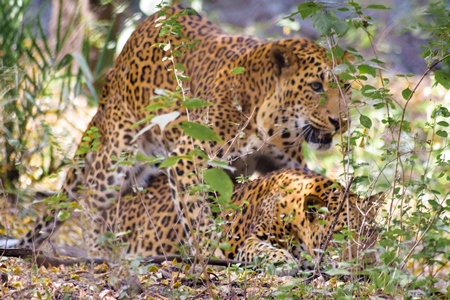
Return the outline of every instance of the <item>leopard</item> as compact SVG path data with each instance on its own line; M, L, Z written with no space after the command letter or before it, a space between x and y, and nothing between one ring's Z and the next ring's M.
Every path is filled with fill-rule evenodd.
M252 263L256 260L288 267L280 269L281 274L293 274L297 271L310 269L313 264L307 258L308 256L317 262L321 250L326 250L333 247L341 249L339 259L344 260L364 258L367 263L372 263L377 259L370 250L365 256L359 255L364 251L372 248L377 239L376 220L377 212L384 199L382 192L363 199L335 181L304 168L292 168L278 170L237 186L228 208L220 210L212 210L215 221L215 227L209 230L220 232L218 243L219 252L216 257L228 260ZM170 196L170 187L166 176L159 176L141 193L119 203L103 212L102 216L105 221L102 232L122 232L119 239L122 244L121 250L130 258L140 257L145 258L178 254L185 250L187 237L179 215ZM351 234L343 245L334 243L333 234L342 234L347 231ZM207 239L210 237L206 232L201 238ZM325 247L326 240L331 237L331 242Z
M192 193L192 187L202 184L202 171L212 167L211 161L224 163L230 166L228 174L233 180L239 176L262 175L278 169L306 166L302 148L305 141L313 151L327 151L332 147L333 137L346 131L350 122L348 106L352 93L351 84L333 71L336 66L351 63L351 55L329 57L325 48L307 39L293 38L266 40L250 36L228 34L205 17L184 6L164 7L143 21L131 35L106 76L97 111L89 124L58 196L65 202L80 204L90 228L101 227L101 213L122 199L146 186L159 176L166 176L171 187L169 191L178 211L189 210L189 216L183 222L187 231L200 226L210 226L205 217L211 214L206 200ZM58 217L60 207L51 207L19 244L24 247L39 248L66 220ZM212 139L193 138L184 130L194 123L214 132L218 138ZM175 158L175 162L164 167L165 159ZM198 150L202 152L208 159L199 159ZM185 103L201 103L191 108ZM163 200L168 195L159 195Z

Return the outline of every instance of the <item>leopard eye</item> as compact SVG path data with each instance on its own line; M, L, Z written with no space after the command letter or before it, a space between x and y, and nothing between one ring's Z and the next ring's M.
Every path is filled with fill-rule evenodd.
M314 92L320 93L324 92L323 86L322 83L318 82L314 82L310 84L310 85Z

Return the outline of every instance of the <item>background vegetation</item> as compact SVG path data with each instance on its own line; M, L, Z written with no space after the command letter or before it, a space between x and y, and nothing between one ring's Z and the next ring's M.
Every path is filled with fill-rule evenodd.
M450 121L450 57L450 9L445 1L418 1L406 18L395 4L388 10L389 3L369 1L303 3L268 25L262 22L258 25L271 29L268 36L287 34L295 36L317 34L319 42L336 54L344 47L358 59L351 68L335 70L353 81L354 100L351 104L352 125L348 133L337 139L337 146L331 154L319 157L306 149L309 167L345 183L352 182L352 189L364 195L382 191L388 195L385 206L379 217L380 240L375 250L380 256L380 263L364 271L370 280L349 282L331 281L325 284L307 285L299 279L277 283L276 297L333 297L337 298L374 297L379 294L409 298L429 298L449 297L450 224L450 177L448 128ZM11 0L0 7L0 157L1 233L20 237L27 230L39 207L36 203L35 192L57 191L65 174L64 169L94 111L102 75L111 64L117 43L115 33L124 33L137 22L138 17L129 13L126 25L120 30L115 22L117 13L127 12L123 4L111 3L108 17L102 19L81 4L67 16L60 1L53 1L52 26L46 28L38 16L46 7L30 10L32 0ZM350 263L336 266L338 275L353 275ZM397 53L404 47L414 48L421 57ZM186 290L171 286L171 297L181 297ZM215 1L193 1L197 7L214 7ZM241 288L249 275L241 270L236 280ZM262 36L262 30L252 24L246 31ZM395 17L395 32L386 21L386 14ZM11 271L3 257L0 268ZM211 16L221 18L219 12L209 11ZM243 31L234 26L227 26L228 30Z

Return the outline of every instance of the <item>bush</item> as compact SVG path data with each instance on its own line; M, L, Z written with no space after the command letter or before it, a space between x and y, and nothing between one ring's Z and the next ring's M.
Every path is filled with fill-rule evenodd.
M84 35L75 24L80 21L80 10L75 10L69 15L55 7L56 11L53 15L55 27L46 28L43 24L40 17L46 6L42 7L37 11L32 10L31 0L20 1L15 0L5 2L0 8L0 79L0 119L2 120L0 134L0 188L5 215L3 227L15 214L9 213L19 205L19 211L23 212L23 204L30 204L37 190L45 192L58 190L61 184L60 171L70 160L80 134L86 124L73 122L73 115L78 114L81 108L84 118L87 106L96 103L97 99L94 87L97 80L107 66L104 59L100 59L92 67L96 72L90 72L89 52L95 47L89 43L98 43L95 36L103 36L104 43L99 44L100 57L109 49L105 46L108 33L104 28L90 28L91 32L98 33L89 38L89 34L83 39ZM74 36L81 37L79 47L73 47L72 41ZM23 233L17 223L19 231L19 237Z
M429 68L422 75L408 74L390 74L386 62L379 60L375 45L371 45L372 55L363 55L351 46L347 48L357 59L351 68L337 66L334 72L352 80L355 88L354 100L351 104L353 125L351 131L340 139L341 154L328 157L322 165L325 171L339 170L342 181L352 182L352 189L370 195L374 190L383 191L388 195L385 207L379 221L380 239L377 249L380 255L379 265L365 270L371 279L368 288L375 290L382 289L386 294L431 297L439 290L445 293L449 273L450 219L448 130L450 113L446 104L449 98L450 76L450 11L444 3L432 2L424 13L423 22L404 30L419 30L430 38L428 44L424 45L422 57ZM343 50L338 45L350 32L353 37L357 31L360 39L367 39L372 43L376 30L371 30L372 20L368 14L371 10L390 9L382 5L370 5L363 9L358 3L351 2L339 7L327 7L327 3L308 2L298 5L298 11L289 17L299 14L304 18L311 18L315 28L321 35L323 43L329 46L330 54L336 56ZM338 19L337 12L345 12L347 17ZM352 291L343 289L338 292L350 296ZM315 153L309 153L311 161Z

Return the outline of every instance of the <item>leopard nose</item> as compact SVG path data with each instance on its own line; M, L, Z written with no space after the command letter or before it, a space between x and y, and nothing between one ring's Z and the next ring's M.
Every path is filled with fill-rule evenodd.
M334 127L337 132L341 127L340 122L338 118L333 118L329 117L330 124L331 123Z

